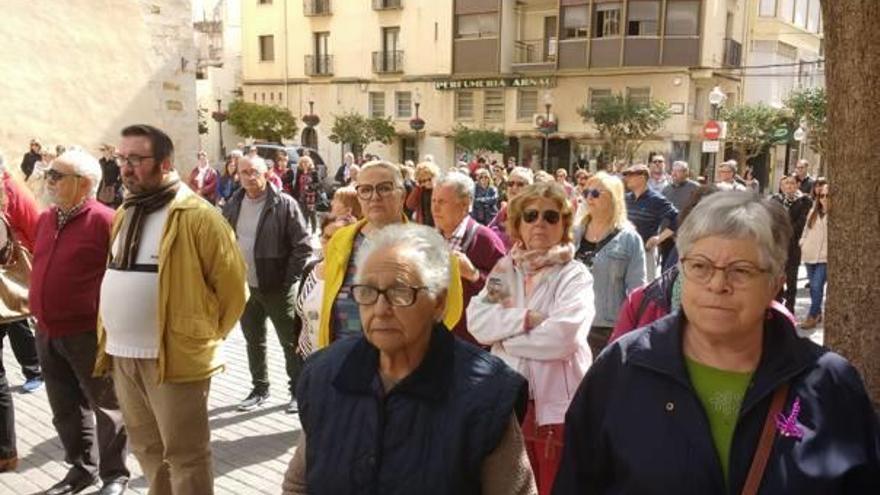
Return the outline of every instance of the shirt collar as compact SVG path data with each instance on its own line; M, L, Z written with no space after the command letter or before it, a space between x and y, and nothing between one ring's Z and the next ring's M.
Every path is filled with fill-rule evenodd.
M470 217L466 214L462 220L455 229L450 237L453 238L463 239L466 232Z

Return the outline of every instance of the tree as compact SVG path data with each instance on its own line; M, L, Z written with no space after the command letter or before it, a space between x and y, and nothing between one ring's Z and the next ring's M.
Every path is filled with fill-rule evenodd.
M503 153L507 148L508 143L506 137L502 131L490 129L475 129L467 127L459 123L453 130L453 138L455 145L471 154L485 152L494 152Z
M355 156L361 157L365 147L374 142L389 144L397 134L389 119L377 118L368 118L354 111L350 111L341 115L334 115L334 121L329 138L334 143L348 144Z
M771 107L762 103L756 104L745 104L721 109L720 119L727 123L727 134L726 141L734 150L739 161L740 173L744 172L748 161L764 153L778 138L777 130L790 126L791 118L790 114L783 110Z
M280 143L285 139L291 139L295 137L297 132L296 118L285 108L263 105L236 100L229 105L228 116L228 121L236 130L239 135L263 141L276 142Z
M618 95L596 101L589 107L581 107L577 111L585 123L594 122L604 142L604 152L613 160L623 160L630 162L644 142L655 135L664 125L671 115L669 107L666 103L652 100L648 101L632 99L627 96Z
M880 405L880 334L877 326L880 320L880 220L876 206L880 192L875 163L880 159L880 134L876 128L876 119L880 112L880 86L877 82L877 75L880 71L880 31L876 27L880 21L880 3L875 0L822 0L826 48L826 79L828 102L826 158L833 201L829 219L828 264L829 281L825 323L825 344L851 361L861 373L875 405Z
M792 110L795 121L806 123L807 141L811 149L817 153L824 155L828 137L827 120L827 97L825 88L809 88L793 92L785 102L786 106Z

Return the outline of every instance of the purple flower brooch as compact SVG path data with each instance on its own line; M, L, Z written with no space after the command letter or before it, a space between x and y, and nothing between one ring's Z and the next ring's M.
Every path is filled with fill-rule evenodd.
M800 410L800 401L799 397L796 397L792 407L790 415L786 417L784 413L778 413L776 419L776 427L778 431L782 436L795 438L799 440L803 437L804 433L803 429L797 424L798 417Z

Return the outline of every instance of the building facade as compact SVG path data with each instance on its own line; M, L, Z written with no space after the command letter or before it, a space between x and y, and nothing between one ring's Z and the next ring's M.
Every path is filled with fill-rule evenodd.
M709 113L708 92L718 85L736 102L740 92L741 43L746 34L746 0L280 0L246 0L242 6L243 98L254 103L286 106L297 116L308 114L310 101L322 121L318 127L319 149L332 167L339 163L342 149L328 140L334 116L350 110L372 116L390 117L399 135L390 146L373 146L368 150L395 161L432 154L441 165L448 166L460 158L449 135L457 124L501 130L510 140L510 152L519 162L537 168L595 166L602 146L597 130L582 120L577 109L614 94L668 102L673 115L656 137L643 145L637 159L646 160L650 152L664 153L672 159L688 159L696 170L701 161L701 129ZM556 123L557 130L546 139L535 126L548 116ZM427 126L417 134L408 125L417 109Z
M4 151L11 169L16 169L23 153L27 151L30 139L37 138L47 147L79 145L96 155L102 143L118 144L120 130L128 124L147 123L163 128L174 139L178 167L185 170L193 166L198 145L195 79L195 55L190 0L143 0L113 3L112 7L97 8L94 0L69 0L62 2L28 2L16 0L4 3L0 34L3 44L0 54L0 64L4 69L0 84L0 110L5 124L0 129L0 148Z

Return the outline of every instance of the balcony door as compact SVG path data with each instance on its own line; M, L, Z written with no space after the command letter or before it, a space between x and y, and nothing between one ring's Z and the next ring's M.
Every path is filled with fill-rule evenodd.
M314 69L317 74L325 74L329 73L329 32L320 32L318 33L314 33L314 43L315 65Z
M400 27L387 27L382 29L382 47L383 53L382 55L383 71L394 71L398 70L396 62L397 60L396 55L400 48L399 43Z
M557 48L557 36L558 32L556 16L549 16L544 18L544 45L543 49L544 53L543 62L551 62L556 60Z

